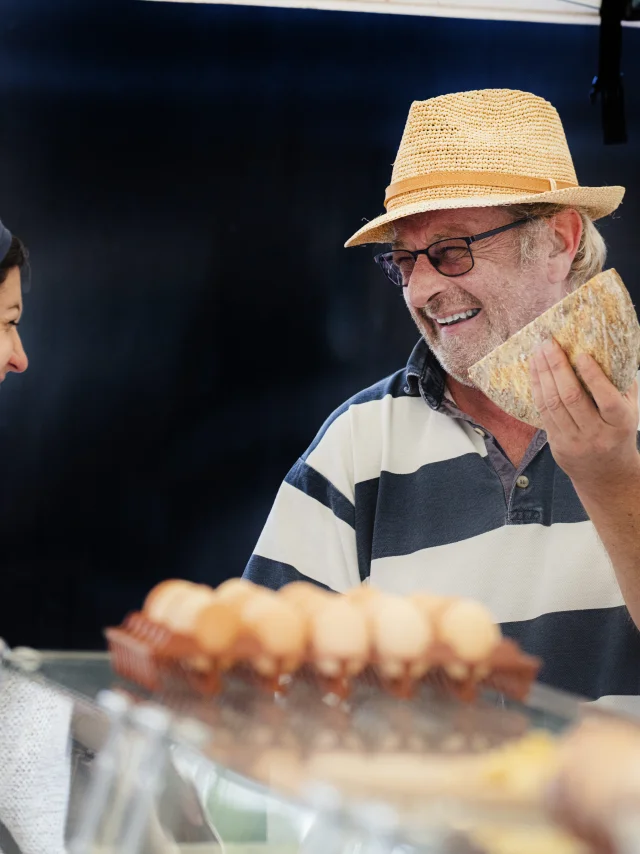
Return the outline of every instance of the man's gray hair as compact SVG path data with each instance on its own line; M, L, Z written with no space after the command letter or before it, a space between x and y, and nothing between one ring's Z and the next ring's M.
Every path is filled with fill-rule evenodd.
M603 269L607 252L605 241L587 212L577 206L571 206L580 215L582 222L582 233L578 249L570 269L568 280L569 290L573 290L583 284ZM516 220L529 216L537 217L531 223L518 231L521 243L521 256L523 263L530 263L536 259L542 236L547 226L546 221L565 210L567 206L547 203L504 206L504 210Z

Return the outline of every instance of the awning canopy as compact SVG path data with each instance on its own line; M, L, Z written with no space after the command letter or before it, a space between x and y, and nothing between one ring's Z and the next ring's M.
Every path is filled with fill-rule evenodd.
M464 18L566 24L588 24L599 25L600 0L154 0L158 2L224 3L229 4L270 6L335 10ZM622 22L629 26L640 26L640 21Z

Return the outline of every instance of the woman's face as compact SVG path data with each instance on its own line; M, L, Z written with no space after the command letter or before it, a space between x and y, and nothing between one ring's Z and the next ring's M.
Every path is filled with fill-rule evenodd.
M4 381L8 372L16 372L20 373L26 370L28 366L28 360L19 335L18 324L22 314L22 304L21 277L19 268L14 267L8 273L4 283L0 284L0 382Z

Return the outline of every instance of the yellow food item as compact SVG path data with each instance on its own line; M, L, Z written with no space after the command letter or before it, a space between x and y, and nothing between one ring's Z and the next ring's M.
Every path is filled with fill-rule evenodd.
M484 825L466 832L469 837L480 849L488 854L586 854L590 850L580 841L559 829L548 825L520 827L511 827L496 825Z
M492 751L484 758L480 771L480 780L493 790L500 790L510 797L519 799L536 801L541 797L544 789L558 770L559 764L559 741L546 731L534 730L520 739L506 744Z

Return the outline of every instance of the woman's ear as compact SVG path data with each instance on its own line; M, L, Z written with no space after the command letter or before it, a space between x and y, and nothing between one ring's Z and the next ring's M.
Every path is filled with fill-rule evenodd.
M571 265L579 247L583 229L581 217L574 208L566 208L548 221L554 244L548 259L548 273L549 281L555 283L563 281L569 276Z

